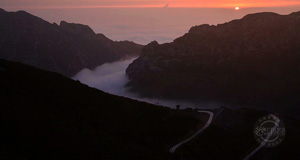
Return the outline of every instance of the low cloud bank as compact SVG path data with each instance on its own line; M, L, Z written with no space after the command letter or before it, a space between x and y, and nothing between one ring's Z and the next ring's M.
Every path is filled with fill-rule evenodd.
M102 65L95 68L94 70L86 69L81 70L73 79L78 80L87 85L91 87L94 87L103 91L113 94L117 95L124 96L126 92L126 88L124 88L124 85L128 82L128 78L125 72L125 71L127 67L134 59L131 59L127 60L110 63L106 63Z
M196 104L182 101L169 100L152 98L143 98L136 94L129 92L129 88L124 87L129 81L128 77L125 72L129 64L132 63L135 58L130 59L111 63L107 63L97 67L92 70L88 69L84 69L80 71L77 75L72 78L75 80L79 80L80 82L108 93L112 94L126 97L154 104L157 104L173 108L177 105L181 105L182 108L202 108L201 105L204 108L218 108L220 104L214 103L206 103L199 105L199 103Z

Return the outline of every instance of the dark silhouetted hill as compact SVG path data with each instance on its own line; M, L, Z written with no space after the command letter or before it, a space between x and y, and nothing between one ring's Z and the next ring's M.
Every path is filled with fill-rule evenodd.
M171 159L168 153L169 145L181 139L190 132L195 131L198 120L192 117L186 112L174 110L108 94L52 72L44 71L18 63L0 60L0 132L0 159L126 159L130 160L134 159L138 160L143 159Z
M260 13L247 15L244 18L215 26L203 25L192 27L188 33L170 43L162 44L161 45L154 41L143 48L141 56L130 65L127 70L128 75L132 81L128 84L136 91L142 93L146 96L155 97L163 97L176 99L205 100L220 101L247 105L276 107L274 106L280 106L287 111L292 109L291 113L295 112L300 113L299 105L300 85L300 12L296 12L289 15L281 15L274 13Z
M53 72L43 71L23 64L0 59L0 155L0 159L83 159L131 160L204 159L242 159L259 145L253 138L253 126L258 118L267 114L263 111L248 109L231 110L227 108L211 110L216 113L212 124L200 135L177 150L173 156L167 152L172 146L192 135L206 123L208 116L204 114L200 114L193 110L174 110L108 94L92 88ZM279 114L286 127L286 136L283 142L278 147L270 149L265 148L256 154L260 159L294 159L299 153L299 143L300 126L299 121Z
M59 25L49 23L24 11L12 12L7 12L1 9L0 14L0 58L23 63L43 69L60 73L70 77L77 73L79 71L84 68L93 68L104 63L116 61L121 59L140 55L139 54L142 46L128 41L115 42L100 34L95 34L92 29L85 25L69 23L62 21Z

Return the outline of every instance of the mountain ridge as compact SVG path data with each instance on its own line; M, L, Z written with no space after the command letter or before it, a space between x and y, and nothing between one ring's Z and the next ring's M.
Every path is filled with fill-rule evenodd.
M299 102L296 95L300 92L297 86L300 85L299 76L300 72L299 68L300 54L300 27L299 11L288 15L280 15L273 13L261 13L248 15L239 20L235 20L215 26L205 25L196 26L192 27L188 33L176 39L171 43L159 44L155 41L145 46L142 50L141 56L127 67L126 73L132 81L127 85L133 87L131 91L140 92L145 96L178 99L223 101L227 102L247 105L262 106L283 105L295 108ZM298 114L300 109L296 109Z
M0 25L1 23L0 32L2 36L0 40L0 58L23 63L31 65L39 68L57 72L70 77L74 75L82 69L87 68L92 69L104 63L111 62L130 57L139 56L142 45L132 42L124 41L116 42L109 39L107 37L96 34L89 26L85 25L61 21L59 25L55 23L52 24L40 18L23 11L13 12L2 11L0 13Z

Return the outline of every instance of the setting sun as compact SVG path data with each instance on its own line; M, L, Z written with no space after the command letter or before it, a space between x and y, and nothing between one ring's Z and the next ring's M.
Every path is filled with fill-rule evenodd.
M240 8L239 7L235 7L235 10L240 10Z

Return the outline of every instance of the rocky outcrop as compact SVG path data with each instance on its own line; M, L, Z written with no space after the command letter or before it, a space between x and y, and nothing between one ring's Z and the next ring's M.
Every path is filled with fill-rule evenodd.
M286 102L295 104L299 104L297 97L300 93L300 68L299 64L300 58L300 12L296 12L289 15L280 15L273 13L260 13L247 15L244 18L215 26L203 25L193 27L183 36L174 40L172 43L163 44L159 45L157 42L153 42L144 47L139 58L129 65L127 73L131 80L129 85L133 87L132 91L137 91L147 96L172 98L175 99L190 99L194 100L205 99L218 100L230 102L257 104L287 104Z
M82 69L85 68L93 68L104 63L109 62L116 61L127 57L138 56L142 47L141 45L126 41L116 42L109 39L101 34L95 34L91 28L85 25L69 23L62 21L59 25L49 23L24 11L14 12L7 12L1 9L0 14L0 58L20 62L44 69L60 73L68 76L72 76Z

